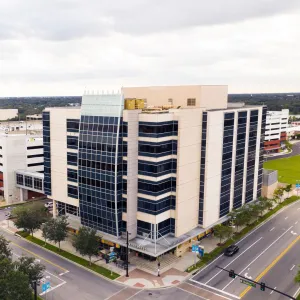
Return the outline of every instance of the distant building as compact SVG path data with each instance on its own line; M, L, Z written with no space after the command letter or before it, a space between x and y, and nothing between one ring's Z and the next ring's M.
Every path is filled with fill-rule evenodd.
M288 109L284 109L280 111L267 111L266 126L265 131L264 146L264 150L266 153L279 152L281 148L283 142L287 140L287 132L289 115L289 111Z
M54 202L54 215L68 215L70 223L75 226L84 225L97 229L103 237L103 244L115 246L116 251L124 251L126 231L130 232L130 241L129 248L148 257L155 257L170 251L175 251L179 255L191 246L192 240L200 239L215 225L225 221L230 211L259 198L262 190L263 138L266 116L266 106L227 105L227 86L177 86L175 87L153 87L123 88L121 93L110 95L83 95L82 106L77 108L46 108L43 114L45 171L44 176L44 191Z
M42 136L31 136L23 134L2 134L0 137L0 190L2 195L8 204L14 203L26 200L36 195L37 192L42 193L43 191L43 181L40 182L41 190L31 188L31 179L26 177L26 181L24 183L24 188L16 186L16 172L20 170L38 174L37 177L43 177L44 167L43 140Z
M3 121L11 119L18 117L18 109L0 109L0 121Z
M27 121L34 120L38 120L42 121L42 114L36 114L32 115L27 115L26 118Z

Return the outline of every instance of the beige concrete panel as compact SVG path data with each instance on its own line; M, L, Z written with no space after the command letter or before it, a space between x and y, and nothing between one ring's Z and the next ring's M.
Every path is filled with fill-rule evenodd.
M223 85L225 86L201 86L201 93L200 91L201 97L201 107L205 107L208 109L214 109L227 108L228 90L228 86Z
M177 185L176 190L177 188L176 199L176 203L180 203L186 201L195 197L198 197L199 199L199 181L200 180L196 179L194 180L193 180L181 185Z
M198 224L198 219L199 199L199 195L195 196L195 197L179 202L176 203L176 211L175 236L178 237L183 234L184 234L189 231L196 227Z
M186 147L180 147L177 156L177 164L178 166L182 166L188 164L194 163L201 160L200 159L201 154L200 151L200 144L196 144Z
M180 166L177 167L177 182L176 180L177 185L181 185L186 183L192 180L197 180L199 183L200 173L200 161L198 161L193 163Z

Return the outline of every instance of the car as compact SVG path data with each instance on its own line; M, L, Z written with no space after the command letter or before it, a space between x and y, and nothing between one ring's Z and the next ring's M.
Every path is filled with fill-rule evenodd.
M232 256L239 251L239 247L236 245L232 245L228 247L225 249L224 255L227 256Z
M7 212L5 215L6 218L8 219L12 218L12 216L11 212Z
M47 208L53 208L53 203L54 202L50 201L44 204L46 205L43 205Z

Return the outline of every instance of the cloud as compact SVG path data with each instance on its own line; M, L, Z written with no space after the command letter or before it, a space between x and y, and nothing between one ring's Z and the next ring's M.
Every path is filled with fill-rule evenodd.
M26 0L0 1L0 95L81 95L85 89L118 89L122 86L192 84L228 84L230 92L257 91L295 91L299 90L300 70L300 33L300 0L258 0L252 1L230 0L215 0L211 1L197 0L117 0L113 1L103 0Z

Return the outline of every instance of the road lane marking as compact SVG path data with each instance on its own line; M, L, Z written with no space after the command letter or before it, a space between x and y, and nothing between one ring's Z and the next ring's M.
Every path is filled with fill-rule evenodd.
M206 292L212 293L212 294L223 298L227 300L233 300L230 298L228 298L223 295L210 291L209 291L206 289L201 288L187 282L185 282L181 284L181 286L185 285L189 285L189 286L197 289L202 290ZM183 289L185 288L183 287L182 287Z
M23 247L11 241L10 242L11 244L29 253L34 256L39 258L56 267L64 271L64 272L68 271L64 268L63 268L60 266L42 257L31 251L30 251Z
M275 228L274 226L271 230L270 228L270 232L274 230Z
M284 235L294 226L292 226L287 230L274 241L264 250L253 260L240 272L238 274L240 275L241 274L252 264L262 255L271 247ZM235 279L232 279L222 290L226 289Z
M299 222L297 221L294 223L297 224Z
M274 286L274 290L271 291L270 294L271 295L274 291L275 289L276 290L276 286L275 288Z
M64 272L59 274L59 276L62 276L70 272L68 270Z
M203 283L197 281L193 279L191 279L189 280L197 284L207 287L209 289L211 289L215 291L220 292L228 296L232 297L236 299L241 299L241 298L233 294L231 294L222 290L220 290L209 285L207 285Z
M295 265L294 264L290 270L291 271L294 269Z
M287 217L285 217L285 220L289 218Z
M140 290L136 293L125 300L128 300L134 297L138 294L143 291L142 289Z
M286 206L277 212L269 218L262 223L260 225L250 232L240 240L235 244L238 244L240 243L248 237L255 232L264 225L266 224L274 218L283 212L287 209L293 206L299 202L294 202L287 206ZM222 254L221 254L210 263L203 268L191 278L192 279L202 272L212 264L224 255ZM300 208L297 209L300 210Z
M192 292L179 287L176 288L179 289L185 292L186 294L186 292L195 296L201 299L207 300L211 300L209 298L205 298L200 296L195 293Z
M65 281L53 287L49 287L51 288L46 291L39 294L40 296L44 296L43 295L48 293L65 284L67 283Z
M298 236L293 242L289 244L285 250L281 252L281 254L275 258L271 264L256 277L254 281L259 282L261 278L269 272L272 267L276 265L281 258L295 245L300 239L300 236ZM245 296L251 288L252 287L247 287L240 295L241 298Z
M300 292L300 287L299 287L295 294L293 296L294 298L297 297Z
M118 291L114 293L108 297L103 300L107 300L118 294L122 291L128 288L127 286Z
M240 254L234 259L224 267L222 267L226 269L229 265L230 265L242 255L252 247L263 238L261 236L259 239L252 244ZM224 271L222 270L219 271L212 277L206 282L205 281L206 286L208 283L222 272Z

